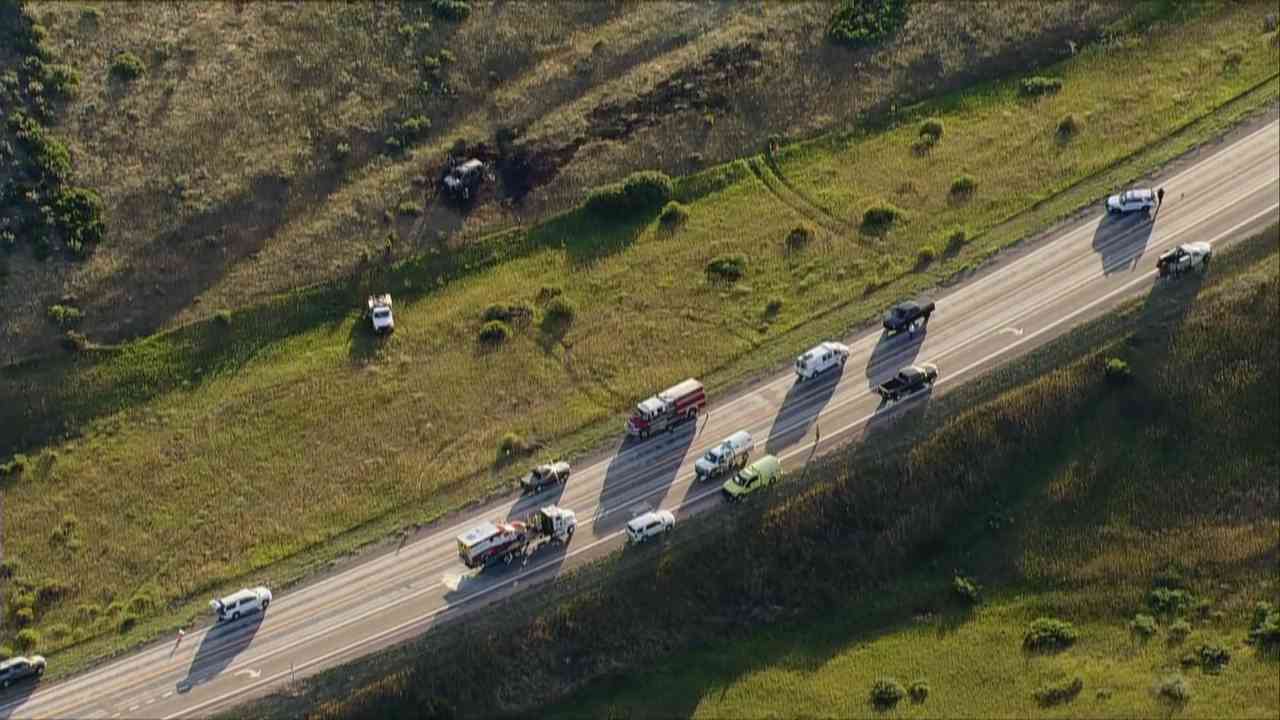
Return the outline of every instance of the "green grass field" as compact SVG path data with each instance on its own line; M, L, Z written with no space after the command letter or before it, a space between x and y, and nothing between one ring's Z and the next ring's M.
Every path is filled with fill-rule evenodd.
M589 447L617 434L619 415L636 400L680 377L702 375L716 390L772 366L820 334L844 331L902 294L927 286L1016 237L984 233L1040 198L1027 179L1041 173L1086 199L1110 190L1112 178L1097 173L1202 116L1210 117L1125 168L1137 175L1178 147L1188 147L1216 131L1214 110L1233 96L1263 85L1226 110L1229 118L1275 99L1277 50L1259 30L1262 7L1247 5L1105 48L1089 49L1057 70L1068 80L1059 97L1028 103L1007 83L985 86L920 109L895 129L783 150L780 166L799 197L817 195L801 168L880 167L900 169L860 183L847 201L820 198L836 224L856 223L861 194L892 198L909 216L882 241L819 230L820 240L799 254L782 251L787 232L813 214L775 192L759 157L737 183L690 201L690 219L673 234L649 224L602 230L577 213L503 240L504 262L490 262L480 244L474 264L438 284L431 258L394 273L399 332L384 344L373 344L349 309L361 298L359 283L321 294L297 294L212 322L73 358L49 358L6 370L0 384L3 425L39 434L63 422L73 438L36 447L20 475L4 480L6 558L20 558L16 575L32 588L58 588L31 618L43 652L62 654L60 668L130 643L200 612L191 599L251 578L281 584L332 556L409 522L426 521L508 485L515 468L495 467L500 436L511 430L545 446L544 455ZM534 302L542 287L558 287L578 306L577 317L564 339L545 338L535 325L519 329L504 347L487 351L476 342L482 310L491 303ZM977 195L964 206L943 208L925 177L951 178L930 167L967 148L967 171L979 179ZM939 258L922 272L908 272L920 245L936 241L936 229L963 222L977 238L958 254ZM1186 62L1189 46L1207 63L1193 74L1149 74L1150 95L1114 80L1115 67L1161 68ZM931 161L914 158L906 146L916 134L917 114L941 117L948 128ZM701 270L712 257L735 252L748 256L747 277L731 287L708 284ZM1064 150L1052 134L1063 111L1089 113L1085 128ZM892 195L908 181L919 185L919 204ZM1110 138L1088 128L1141 128ZM781 300L777 315L765 317L766 303ZM1008 163L1007 139L1020 161ZM699 180L681 181L686 195ZM868 283L888 285L866 295Z
M923 704L906 699L884 715L895 717L1274 717L1280 710L1280 659L1246 643L1255 602L1280 598L1276 569L1280 556L1276 452L1275 353L1278 288L1276 231L1253 247L1201 287L1199 278L1157 289L1138 310L1133 334L1103 339L1098 351L1127 361L1133 377L1093 406L1070 412L1071 431L1020 469L1008 471L996 502L1007 529L992 531L989 515L968 521L968 530L954 534L941 554L903 571L903 578L878 592L860 593L816 621L761 627L750 636L667 657L617 678L599 682L547 713L547 717L805 717L878 715L868 696L877 678L927 682L930 692ZM1026 653L1020 646L1030 620L1045 615L1073 621L1081 639L1057 654ZM938 604L940 585L956 571L985 582L984 601L970 612L954 602ZM1186 588L1196 598L1184 611L1163 615L1153 610L1147 595L1157 586ZM1064 400L1060 374L1031 382L1032 393L1010 393L999 405ZM1184 666L1182 658L1204 644L1229 649L1231 661L1218 673ZM1077 678L1084 682L1075 700L1048 708L1039 703L1036 690ZM1185 704L1171 704L1156 691L1170 676L1182 676L1192 692ZM1148 640L1134 634L1128 625L1138 612L1155 616L1158 629ZM1190 623L1188 635L1170 632L1178 618ZM956 443L965 444L964 429L951 427ZM1026 437L1017 441L1044 447L1038 438Z
M1277 262L1273 229L1270 249L1228 280L1213 280L1196 298L1197 287L1156 290L1163 296L1146 303L1137 333L1103 349L1130 362L1134 379L1098 406L1072 418L1076 433L1010 479L1021 486L1003 491L1011 530L996 539L980 519L924 567L904 568L905 578L881 592L861 594L819 622L762 628L751 636L660 661L621 680L603 681L548 714L552 717L776 717L861 716L874 714L867 693L879 677L927 681L931 691L924 704L903 700L890 717L1154 717L1177 711L1179 717L1272 717L1280 708L1278 661L1245 644L1253 603L1280 595L1274 572L1280 553L1276 522L1275 399L1266 379L1274 369ZM1142 599L1160 578L1179 578L1205 605L1185 613L1191 632L1180 640L1169 633L1174 617L1159 617ZM1047 615L1068 619L1078 627L1080 642L1057 655L1026 654L1019 646L1030 619ZM988 582L985 602L972 611L935 606L938 583L954 567ZM1183 656L1204 643L1230 649L1231 662L1218 674L1180 667ZM1073 702L1048 709L1036 702L1036 689L1079 676L1084 688ZM1172 708L1154 691L1167 676L1182 674L1193 692L1185 706ZM1136 638L1127 625L1138 611L1158 616L1158 631L1149 641Z

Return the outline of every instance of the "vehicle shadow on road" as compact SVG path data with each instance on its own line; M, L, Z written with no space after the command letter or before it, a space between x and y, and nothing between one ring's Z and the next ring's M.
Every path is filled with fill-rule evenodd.
M1104 274L1109 275L1114 273L1134 270L1143 254L1153 232L1158 210L1150 214L1139 212L1129 216L1119 216L1108 214L1098 223L1092 242L1092 248L1100 257Z
M596 534L615 530L637 515L659 508L671 485L676 479L692 443L706 424L706 414L698 416L696 422L686 422L665 433L643 440L628 436L620 445L609 463L598 502L599 513L594 520ZM642 493L635 488L642 485L648 489Z
M803 439L834 394L843 376L844 367L840 366L808 380L793 382L779 408L765 444L765 453L777 455L791 445Z
M865 370L868 387L873 389L892 376L899 370L912 364L917 358L928 331L928 322L912 333L903 332L891 335L886 332L882 334L872 352Z
M193 657L186 677L177 683L176 689L180 693L186 693L195 686L213 679L223 672L232 662L252 641L261 626L264 616L264 612L257 612L249 616L212 629L205 634Z
M28 679L19 682L7 689L0 689L0 720L6 719L22 713L24 704L39 687L41 683L38 679Z

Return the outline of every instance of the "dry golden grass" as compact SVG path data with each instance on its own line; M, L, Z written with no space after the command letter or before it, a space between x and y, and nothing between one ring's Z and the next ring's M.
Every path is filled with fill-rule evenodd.
M83 265L39 264L16 255L0 299L11 311L0 323L0 362L51 348L58 334L44 319L45 307L72 293L87 312L82 328L93 339L113 342L262 299L271 293L348 273L364 251L380 253L388 231L397 233L397 256L434 246L440 232L469 234L534 219L577 202L589 188L646 166L680 173L757 150L771 133L805 135L847 123L862 111L1062 55L1067 39L1087 40L1123 11L1113 4L1088 0L1060 0L1052 3L921 3L900 36L881 50L851 53L829 46L821 37L827 3L479 3L469 19L457 25L433 19L432 29L407 42L399 32L406 19L398 5L354 3L131 3L98 5L96 20L85 14L90 3L32 3L57 55L80 71L83 86L59 131L74 151L79 183L99 189L109 208L108 238L95 257ZM486 203L465 218L436 207L420 222L385 223L383 211L423 192L455 139L492 142L496 128L525 127L523 140L533 148L570 149L557 181L535 191L520 208ZM664 80L705 66L709 51L745 42L760 52L756 73L736 81L695 76L696 90L726 95L715 112L649 105L655 124L618 140L593 135L590 112L644 94ZM421 147L404 157L368 155L394 120L419 111L433 120L435 130ZM453 95L422 94L421 58L444 48L455 54L442 73ZM110 62L123 49L144 59L145 75L128 86L109 78ZM331 156L340 141L356 150L341 172Z

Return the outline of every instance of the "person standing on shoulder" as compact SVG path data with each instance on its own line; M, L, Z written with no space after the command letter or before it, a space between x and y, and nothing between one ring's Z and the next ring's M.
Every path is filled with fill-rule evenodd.
M1163 187L1158 188L1156 195L1157 197L1157 209L1161 207L1163 202L1163 198L1165 194Z

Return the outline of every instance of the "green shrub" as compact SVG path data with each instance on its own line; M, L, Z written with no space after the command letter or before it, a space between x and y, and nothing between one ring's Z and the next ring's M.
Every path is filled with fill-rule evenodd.
M1125 360L1118 358L1108 358L1105 363L1104 368L1105 377L1109 383L1116 385L1122 385L1127 383L1131 377L1131 371L1129 365Z
M507 432L501 438L499 444L499 459L502 461L509 461L529 453L534 448L524 437L517 433L513 432Z
M551 323L555 325L565 326L573 322L576 316L577 309L573 302L567 298L560 296L550 300L545 308L544 321Z
M1157 694L1163 700L1172 704L1179 705L1185 704L1191 698L1191 690L1182 675L1172 675L1162 679L1157 688Z
M11 647L7 645L0 645L0 661L7 660L14 657L15 653Z
M1148 639L1155 635L1157 631L1157 624L1155 618L1148 614L1138 613L1128 625L1132 634L1142 639Z
M213 317L215 322L220 326L225 327L230 326L232 319L232 315L230 311L226 309L220 309L215 312Z
M1034 697L1039 704L1046 707L1069 702L1075 698L1083 688L1084 684L1082 678L1076 677L1070 680L1065 680L1043 686L1034 692Z
M589 194L585 204L586 211L601 215L630 216L641 212L654 210L662 206L671 199L673 192L673 184L671 179L660 171L641 171L629 175L623 182L607 185L596 189Z
M506 323L500 320L491 320L483 324L479 333L479 337L480 341L488 344L495 345L505 343L510 337L512 333L511 327Z
M782 298L778 297L772 297L767 303L764 310L765 316L768 318L772 318L776 317L784 306L784 302Z
M943 135L944 129L943 123L940 119L934 118L928 118L922 125L919 131L919 136L923 138L925 137L930 138L932 143L938 142Z
M1223 61L1223 69L1226 71L1233 71L1238 70L1244 59L1244 55L1241 50L1232 48L1224 54Z
M396 131L396 135L400 140L403 145L409 145L425 136L431 127L431 120L421 115L415 115L400 122L397 126Z
M1252 644L1260 650L1270 653L1280 652L1280 609L1267 602L1260 602L1255 606L1247 641Z
M922 270L934 261L936 257L936 251L932 246L926 245L919 250L917 257L915 266L916 270Z
M72 634L70 629L65 623L54 623L47 628L46 632L48 636L52 641L57 642L67 638Z
M907 15L907 0L841 0L829 19L826 34L832 42L852 48L862 48L879 42L899 29L905 22Z
M929 154L937 141L936 137L929 135L923 135L914 141L911 145L912 153L918 156L924 156Z
M968 198L976 191L977 183L976 179L970 175L964 174L955 178L951 186L950 192L953 197L964 198Z
M980 587L973 579L960 575L954 575L952 583L952 593L967 604L977 604L980 600Z
M63 64L51 64L43 66L42 81L52 96L64 99L71 97L79 86L80 80L78 73L70 66Z
M420 216L423 212L423 208L421 204L410 200L406 200L399 203L397 207L397 213L402 216L415 217Z
M119 620L117 626L119 632L124 633L129 631L136 627L139 619L137 615L133 613L125 613Z
M0 562L0 580L10 580L16 575L20 567L19 562L13 558L8 558ZM11 467L0 468L0 475L7 475L15 472ZM15 461L11 461L4 466L12 466Z
M1230 662L1231 654L1228 648L1219 645L1201 644L1194 652L1194 659L1204 672L1213 674L1218 672Z
M33 624L35 618L34 609L30 607L20 607L15 609L13 614L14 620L14 625L20 628L29 626Z
M431 0L431 9L434 15L441 19L449 21L459 22L466 19L469 15L471 8L468 0Z
M963 228L955 228L949 232L946 238L946 251L953 254L960 251L969 241L967 231Z
M788 252L797 252L802 250L812 243L816 236L816 229L811 225L807 223L803 223L794 227L788 234L785 239L785 247Z
M1171 615L1176 615L1184 612L1195 604L1195 598L1190 592L1184 589L1177 589L1161 587L1153 590L1148 594L1147 601L1149 607L1158 614Z
M864 231L875 234L887 232L890 227L904 217L902 211L889 203L879 203L866 210L863 216L862 227Z
M928 683L922 678L911 683L908 689L908 694L912 701L917 704L925 702L928 697L930 690Z
M544 304L550 300L562 294L562 289L557 286L541 286L535 300L540 304Z
M32 629L26 628L17 633L14 640L15 645L21 652L30 652L37 648L40 644L41 640L39 633Z
M735 282L745 276L747 261L746 255L741 254L717 256L706 265L705 272L709 281L730 283Z
M350 145L345 142L339 142L334 148L333 155L333 159L338 162L342 162L349 158L352 150Z
M1032 621L1024 637L1023 648L1032 651L1055 651L1064 649L1074 644L1078 635L1073 625L1069 622L1047 617L1042 617Z
M892 708L906 696L906 691L900 683L894 678L880 678L875 681L871 690L870 699L875 706L882 708Z
M1022 80L1020 87L1021 94L1026 97L1037 97L1055 94L1060 91L1063 85L1061 78L1034 76Z
M67 247L75 254L83 256L94 246L100 242L105 234L104 211L104 204L101 198L95 191L85 188L70 188L62 187L55 193L53 207L53 219L55 226L62 234Z
M659 216L659 222L666 230L673 230L686 222L689 216L688 207L676 201L672 200L665 205Z
M1074 114L1068 114L1061 119L1057 127L1057 133L1060 138L1066 139L1075 136L1083 127L1083 120Z
M87 350L89 346L88 340L83 334L73 330L67 330L64 335L61 341L62 347L69 352L78 353Z
M116 56L110 68L110 74L115 78L125 82L130 82L142 76L146 70L145 64L138 56L128 51L123 51Z
M485 308L482 314L483 322L498 321L511 324L521 324L529 322L533 318L534 310L527 302L515 302L510 304L494 303Z
M73 306L58 304L48 307L48 316L51 321L63 327L69 327L78 324L83 318L83 313L77 308Z
M1168 640L1172 643L1181 643L1190 633L1192 628L1189 622L1183 619L1178 619L1169 626L1167 632Z

